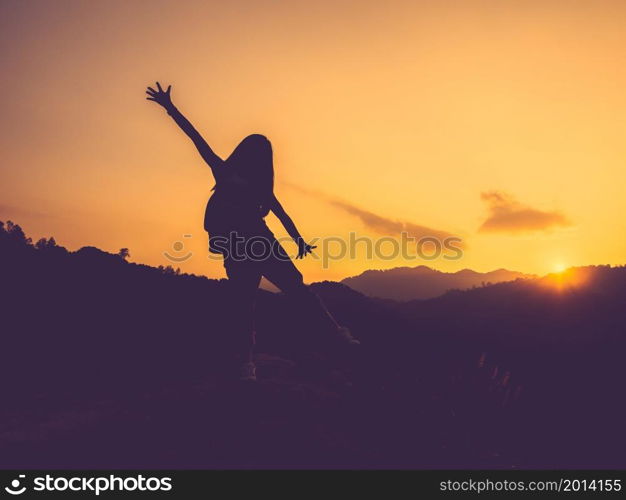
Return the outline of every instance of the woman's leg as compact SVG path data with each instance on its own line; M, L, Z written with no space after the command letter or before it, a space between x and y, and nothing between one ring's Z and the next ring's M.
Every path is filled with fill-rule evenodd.
M338 323L318 296L309 287L304 284L302 275L279 243L274 240L274 250L271 256L262 263L262 274L297 304L303 311L306 324L315 323L311 326L333 336L350 333Z
M246 260L236 261L231 258L225 258L224 264L228 279L227 283L229 296L228 300L230 305L227 319L230 336L229 342L232 347L235 357L242 362L249 362L252 358L252 352L255 341L255 330L254 317L255 299L261 276L257 263Z

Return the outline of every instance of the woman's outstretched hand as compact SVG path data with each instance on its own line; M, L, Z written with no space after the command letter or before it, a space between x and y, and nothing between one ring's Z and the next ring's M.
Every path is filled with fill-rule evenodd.
M295 259L300 259L304 258L307 254L312 253L312 249L318 248L314 245L311 245L307 244L303 238L298 238L297 242L298 246L298 254Z
M153 101L164 107L167 111L173 107L170 94L171 90L171 86L170 84L164 92L159 82L156 82L157 90L149 86L146 91L149 97L145 99Z

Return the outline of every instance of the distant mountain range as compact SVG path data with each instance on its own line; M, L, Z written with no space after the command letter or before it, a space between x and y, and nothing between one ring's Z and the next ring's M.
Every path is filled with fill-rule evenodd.
M503 269L482 273L467 269L452 273L442 272L422 265L415 267L399 267L386 270L368 270L357 276L345 278L341 282L353 289L371 297L384 298L405 301L417 299L425 299L437 297L450 290L463 290L475 287L520 279L537 278L534 275Z

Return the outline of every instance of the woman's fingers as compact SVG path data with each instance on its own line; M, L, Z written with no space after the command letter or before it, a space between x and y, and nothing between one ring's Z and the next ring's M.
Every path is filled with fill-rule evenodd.
M155 98L150 100L160 101L158 100L164 96L169 96L171 91L171 85L168 86L165 92L162 87L158 81L156 83L158 90L155 90L152 86L148 86L146 92L150 97Z
M302 259L312 252L313 249L318 247L315 245L309 245L305 243L301 243L300 242L297 256L294 258L298 259Z
M156 99L152 97L146 97L146 99L152 101L157 102L157 99Z

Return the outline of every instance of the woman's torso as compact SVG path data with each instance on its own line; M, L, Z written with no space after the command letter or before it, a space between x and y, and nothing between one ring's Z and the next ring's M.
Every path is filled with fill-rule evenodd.
M261 210L261 205L257 202L258 196L247 182L239 176L225 172L218 180L211 196L208 201L205 212L204 227L210 236L226 236L234 232L244 236L251 236L263 232L266 227Z

